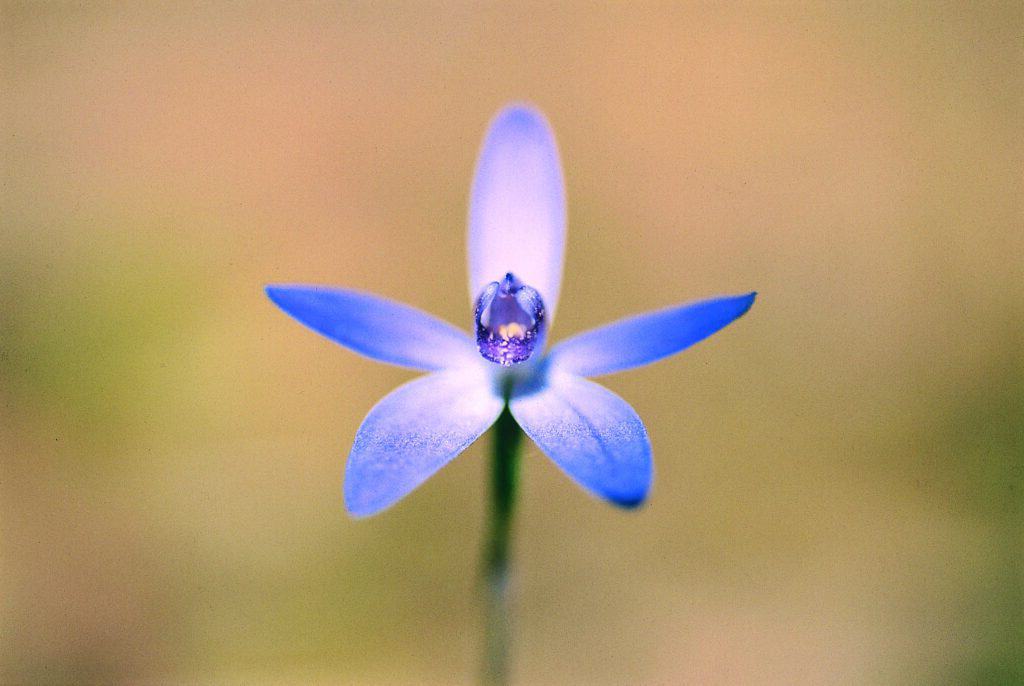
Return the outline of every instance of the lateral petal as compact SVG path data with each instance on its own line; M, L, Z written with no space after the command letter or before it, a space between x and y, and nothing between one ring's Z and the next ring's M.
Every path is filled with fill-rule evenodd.
M630 317L577 335L555 345L549 353L551 367L570 373L588 377L621 371L641 366L677 353L713 334L743 315L753 304L756 292L742 295L715 298Z
M292 318L327 338L371 359L409 368L430 371L479 363L480 357L472 337L452 325L420 310L382 297L347 289L300 285L270 285L265 289L269 298Z

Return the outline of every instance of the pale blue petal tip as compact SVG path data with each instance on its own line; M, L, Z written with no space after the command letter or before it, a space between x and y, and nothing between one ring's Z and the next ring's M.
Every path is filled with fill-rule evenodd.
M517 103L508 104L494 119L493 130L504 130L508 132L530 137L541 136L546 140L554 136L546 118L539 109L528 103Z

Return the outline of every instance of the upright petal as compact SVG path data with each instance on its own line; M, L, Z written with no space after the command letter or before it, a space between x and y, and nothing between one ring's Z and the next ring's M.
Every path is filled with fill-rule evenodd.
M296 285L272 285L266 287L267 296L290 316L316 332L356 352L378 361L428 371L479 363L480 358L473 339L463 331L418 309L377 296L346 289Z
M716 298L635 316L579 334L554 346L549 355L552 368L583 376L593 376L626 370L647 364L679 352L718 331L745 313L753 303L756 293Z
M479 155L470 197L468 250L470 298L474 302L485 286L511 273L540 293L550 317L557 305L563 268L566 218L564 186L560 161L553 134L542 114L527 106L513 105L500 112L492 122Z
M575 376L554 372L549 377L546 386L519 396L514 396L510 402L511 413L529 437L566 473L588 491L621 506L632 507L640 504L646 496L652 479L651 449L645 428L636 413L624 400L598 384Z
M353 516L368 516L394 504L465 449L495 422L503 407L503 400L492 392L490 380L478 366L436 373L416 379L400 387L381 400L370 412L358 430L345 471L344 492L347 509Z

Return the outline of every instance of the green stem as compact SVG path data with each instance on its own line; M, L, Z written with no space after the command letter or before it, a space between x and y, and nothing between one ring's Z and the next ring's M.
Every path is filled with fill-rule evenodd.
M490 519L484 553L485 631L483 683L491 685L503 685L509 683L509 662L510 626L508 602L510 536L518 479L519 450L523 434L506 406L494 425L490 479Z

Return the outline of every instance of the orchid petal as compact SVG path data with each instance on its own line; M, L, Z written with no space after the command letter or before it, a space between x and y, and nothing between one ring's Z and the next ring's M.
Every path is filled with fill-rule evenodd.
M479 367L468 367L463 369L444 371L416 379L400 387L381 400L369 413L358 430L346 467L344 483L344 496L347 509L353 516L369 516L394 504L464 450L495 422L503 407L503 399L491 391L490 377Z
M624 507L635 507L643 501L649 489L652 477L651 448L646 431L640 419L630 405L606 388L580 377L555 372L550 374L545 385L513 396L509 404L512 415L531 439L570 477L591 493Z
M473 340L469 335L449 324L413 307L380 297L352 290L314 286L288 285L266 286L267 296L286 313L307 327L356 352L375 360L411 368L430 371L479 363L480 358Z
M491 123L478 158L470 199L468 244L470 296L473 303L487 285L511 273L540 293L550 318L557 306L563 268L566 218L564 185L558 152L552 131L543 116L537 110L521 105L512 105L500 112Z
M579 334L554 346L549 356L551 366L562 371L587 377L626 370L647 364L677 353L718 331L745 313L753 303L756 293L716 298L635 316Z

